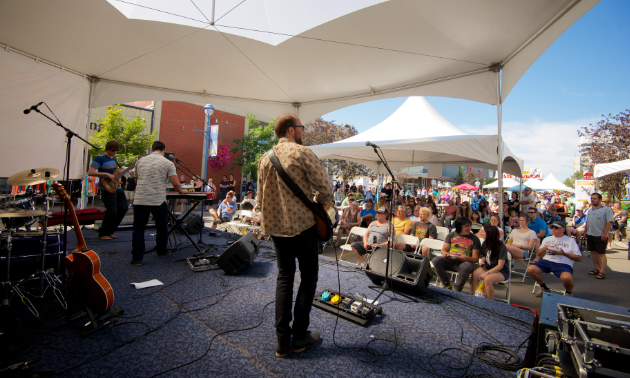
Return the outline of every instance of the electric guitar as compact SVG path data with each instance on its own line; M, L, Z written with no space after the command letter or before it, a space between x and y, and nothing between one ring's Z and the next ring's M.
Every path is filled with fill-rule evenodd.
M62 185L55 183L51 186L59 198L64 202L68 209L75 231L78 243L77 248L73 250L71 254L65 257L63 260L64 265L68 271L68 281L73 285L80 285L78 289L84 300L95 314L101 314L107 311L112 306L114 299L114 295L113 290L110 284L100 272L100 267L101 263L97 254L93 251L87 249L75 211L70 199Z
M118 186L122 184L121 178L132 169L134 168L137 161L136 159L128 168L123 170L120 166L117 168L112 175L114 176L115 180L112 180L107 177L101 177L100 179L102 187L106 190L111 193L115 193Z

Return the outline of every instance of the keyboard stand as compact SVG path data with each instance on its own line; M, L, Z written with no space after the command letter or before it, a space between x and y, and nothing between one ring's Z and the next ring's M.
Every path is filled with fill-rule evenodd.
M168 212L170 221L169 229L167 235L167 239L176 229L184 233L188 239L197 250L198 252L202 252L198 245L182 225L182 223L188 216L197 206L200 203L195 198L191 196L191 206L189 210L182 216L178 219L174 214L174 210L177 202L177 198L168 198ZM145 251L145 254L156 251L157 246ZM179 244L175 247L179 249Z

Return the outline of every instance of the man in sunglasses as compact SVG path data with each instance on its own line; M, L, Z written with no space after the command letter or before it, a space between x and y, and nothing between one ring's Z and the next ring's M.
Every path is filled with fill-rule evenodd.
M574 282L572 277L573 271L573 262L582 262L582 255L576 242L568 236L564 235L565 225L561 221L557 221L551 224L552 235L544 239L537 253L537 255L543 258L527 268L528 274L540 285L535 292L534 295L538 297L542 296L544 292L549 290L541 276L542 273L552 273L561 280L565 289L565 296L572 296L572 291L574 286Z
M128 209L127 200L124 192L120 185L113 194L108 191L103 189L100 182L102 200L105 207L105 215L99 231L98 239L105 240L111 240L117 237L114 234L126 213ZM106 177L113 181L115 178L113 175L118 166L116 155L120 148L119 143L115 140L111 140L106 143L105 153L95 156L89 168L88 175L101 178Z
M538 217L538 212L536 208L528 208L528 214L530 218L530 222L528 224L528 228L534 231L542 242L543 238L547 235L548 227L546 223L542 218Z

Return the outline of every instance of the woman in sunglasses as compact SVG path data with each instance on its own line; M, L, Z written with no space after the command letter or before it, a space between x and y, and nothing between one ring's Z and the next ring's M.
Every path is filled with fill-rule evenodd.
M469 219L472 220L472 211L470 205L468 201L466 201L462 203L460 207L457 211L455 219L459 218L460 217L464 217Z

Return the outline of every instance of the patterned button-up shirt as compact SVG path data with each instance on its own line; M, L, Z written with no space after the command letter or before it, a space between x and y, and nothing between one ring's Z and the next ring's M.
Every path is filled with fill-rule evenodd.
M261 226L264 233L269 235L290 237L298 234L315 225L315 218L311 210L294 195L276 171L267 155L265 153L261 158L258 165L258 200L261 207ZM308 198L312 198L312 190L319 191L318 201L324 205L328 204L333 200L332 182L321 162L314 152L307 147L298 144L283 136L274 148L275 153L284 169L292 180L302 189Z

